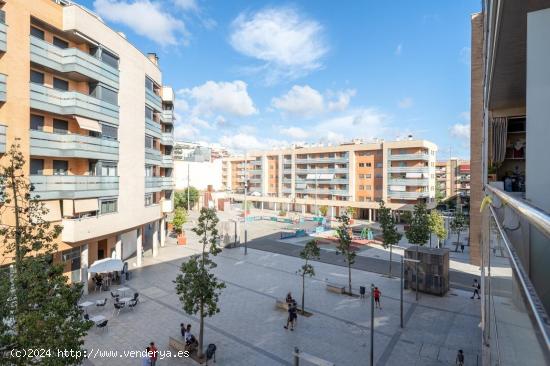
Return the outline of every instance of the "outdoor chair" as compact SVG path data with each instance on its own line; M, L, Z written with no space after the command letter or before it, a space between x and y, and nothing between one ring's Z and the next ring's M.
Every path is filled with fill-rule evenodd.
M108 299L106 297L103 301L99 300L96 301L96 306L105 306L107 302Z
M113 316L116 311L118 317L118 314L119 316L121 310L124 309L125 305L125 303L119 302L115 302L114 305L115 311L114 309Z
M113 294L112 290L110 293L113 299L117 299L117 302L120 295L118 294Z
M96 324L97 328L105 330L106 329L107 329L108 320L106 320L102 321L103 322Z
M86 312L86 314L84 314L84 318L85 320L89 320L89 316Z
M137 304L139 302L135 299L133 299L128 302L128 307L132 310L134 310L134 308Z
M138 298L139 297L139 293L135 292L137 293L134 293L134 295L133 300L137 303L139 301Z

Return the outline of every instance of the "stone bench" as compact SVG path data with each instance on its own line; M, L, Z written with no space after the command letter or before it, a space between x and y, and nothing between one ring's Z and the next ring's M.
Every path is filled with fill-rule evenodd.
M328 291L340 294L344 294L345 292L345 286L337 284L326 283L326 288Z

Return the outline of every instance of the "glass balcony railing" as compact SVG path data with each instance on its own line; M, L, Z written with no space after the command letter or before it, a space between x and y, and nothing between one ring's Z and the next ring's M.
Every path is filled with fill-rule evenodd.
M34 188L33 193L37 195L42 199L46 200L51 199L69 199L90 198L106 196L117 196L119 189L119 177L115 176L63 175L30 175L30 181Z
M115 140L93 137L75 134L60 134L44 132L42 131L30 130L30 151L31 155L38 156L78 158L119 161L119 142Z
M174 179L171 177L164 177L150 176L146 176L145 179L145 189L146 193L157 192L164 190L169 190L173 189L174 185Z
M429 171L429 167L424 166L420 166L416 167L417 166L413 167L389 167L387 168L389 173L420 173L427 174Z
M392 191L388 191L388 197L395 199L415 200L421 198L428 198L429 196L429 192L412 192Z
M160 96L156 94L151 90L147 89L145 89L145 100L147 105L157 111L162 111L162 101Z
M429 160L430 156L428 153L417 153L415 154L392 154L389 156L389 160L393 161L414 160Z
M486 186L486 193L492 197L492 203L482 213L482 288L484 297L483 306L483 339L488 348L488 365L550 365L550 322L547 311L549 304L548 281L549 275L550 216L521 200L490 186Z
M145 163L148 164L155 165L159 165L162 161L162 157L161 152L162 151L151 148L145 148Z
M390 185L405 186L428 186L429 184L429 180L427 179L409 179L405 178L403 179L397 178L396 178L388 180Z
M168 168L172 168L173 166L173 157L170 155L162 155L162 166Z
M0 123L0 154L7 152L6 151L6 131L7 127L5 125L1 125Z
M163 110L161 114L161 120L163 123L172 124L174 121L173 110Z
M30 41L31 61L48 68L63 73L77 73L92 79L103 83L115 89L119 90L119 71L113 67L93 56L76 48L60 48L50 43L38 38L31 36Z
M174 136L173 132L163 132L161 138L161 143L164 145L169 146L173 146L174 144Z
M0 102L6 102L7 98L7 93L6 95L7 87L7 75L3 74L0 74Z
M162 134L162 132L160 123L158 123L146 117L145 120L145 128L146 134L156 138L161 138Z
M6 52L7 48L7 26L5 23L5 11L1 10L0 11L0 52Z

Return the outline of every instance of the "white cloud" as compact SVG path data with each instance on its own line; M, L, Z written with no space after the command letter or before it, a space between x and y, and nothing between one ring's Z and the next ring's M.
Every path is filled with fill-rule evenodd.
M293 79L305 75L322 67L321 59L329 50L323 38L323 27L317 21L305 18L294 9L289 7L281 7L279 8L267 8L255 13L241 13L232 23L232 33L230 37L230 42L233 48L244 55L254 58L262 62L258 70L267 70L266 82L271 83L276 82L280 79Z
M208 81L202 85L188 89L183 89L177 92L179 95L184 97L192 105L192 114L210 116L217 113L222 114L228 114L241 117L248 116L258 113L258 112L247 90L247 84L239 80L231 82L222 82Z
M394 53L396 56L400 56L401 55L403 46L401 42L400 44L398 44L394 52Z
M335 93L329 92L329 96L335 95L336 99L328 102L328 109L331 111L342 111L346 110L349 105L351 98L356 95L356 89L347 89L345 90L339 91Z
M220 137L218 143L231 151L241 153L246 151L257 150L265 150L287 146L289 145L287 141L272 139L262 139L255 136L251 134L245 133L239 133L235 134L229 135L224 135Z
M323 142L338 143L350 140L354 138L361 138L365 140L370 140L378 137L382 137L387 133L389 117L385 114L375 108L361 108L350 112L338 117L328 119L314 126L314 137Z
M290 126L292 127L285 128L281 128L280 131L281 134L284 135L291 137L293 139L299 140L302 139L306 139L309 135L309 133L303 129L299 127L298 127Z
M458 124L454 124L450 129L450 132L451 136L462 139L469 140L470 138L470 123L463 124L459 123L456 123Z
M164 10L161 3L148 0L94 0L94 6L95 12L106 20L122 24L130 28L136 33L150 39L159 45L168 46L173 46L182 43L187 43L188 34L184 22L173 17L170 12Z
M287 93L280 97L272 99L272 105L289 115L296 116L311 116L322 113L324 109L324 100L322 95L316 90L307 85L302 86L298 85L294 85Z
M463 111L465 112L461 112L459 115L460 118L467 122L470 122L470 111Z
M404 109L412 107L414 103L413 99L410 97L405 97L398 102L398 107Z
M197 11L199 8L197 3L196 0L173 0L175 5L179 8L185 11Z

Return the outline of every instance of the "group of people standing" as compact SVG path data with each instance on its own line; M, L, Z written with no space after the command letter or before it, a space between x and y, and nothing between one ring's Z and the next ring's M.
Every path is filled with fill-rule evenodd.
M151 342L147 348L146 346L146 353L142 358L142 366L155 366L158 358L158 350L156 347L154 342Z

